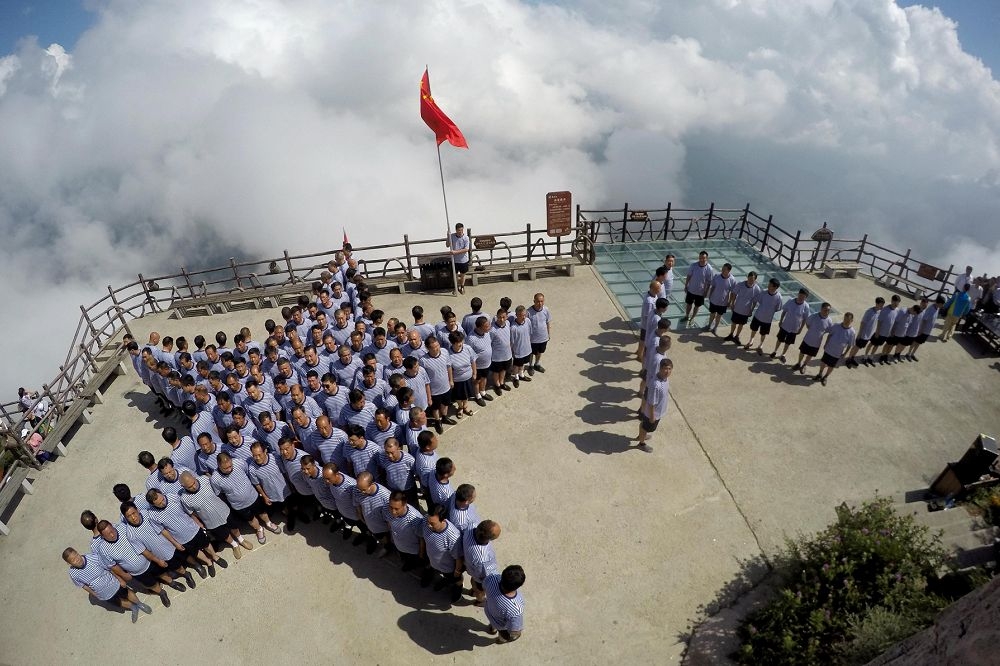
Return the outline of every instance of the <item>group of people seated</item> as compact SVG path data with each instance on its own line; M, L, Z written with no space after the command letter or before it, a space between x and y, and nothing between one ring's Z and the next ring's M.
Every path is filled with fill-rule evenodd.
M513 306L510 298L501 299L495 318L484 315L481 298L472 298L471 312L460 319L446 306L438 324L425 323L421 306L413 306L411 326L377 310L348 257L342 270L333 265L295 307L282 310L283 323L266 321L267 340L256 342L247 327L234 336L231 348L226 333L218 332L212 345L199 335L191 342L151 333L147 344L125 339L135 370L156 398L161 416L178 420L161 430L169 455L141 451L137 462L148 471L144 491L134 495L125 483L114 486L121 517L101 520L89 509L80 518L93 537L87 554L69 547L63 553L72 581L96 598L132 611L132 619L153 610L136 596L135 590L157 594L165 607L171 605L165 587L180 591L197 585L191 569L204 578L229 565L222 555L228 547L237 560L254 545L241 529L247 523L261 545L270 533L294 533L297 524L319 520L375 557L398 556L402 570L418 573L423 586L448 590L453 601L462 598L464 573L469 573L473 603L484 608L491 629L502 643L519 637L523 627L523 569L516 564L500 569L493 547L502 530L497 522L478 518L474 485L455 482L456 464L436 451L444 427L472 414L471 403L481 406L540 372L552 321L542 293L535 295L530 306Z

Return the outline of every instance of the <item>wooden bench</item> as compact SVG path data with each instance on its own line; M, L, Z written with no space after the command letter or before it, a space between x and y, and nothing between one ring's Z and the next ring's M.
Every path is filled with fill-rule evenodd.
M6 471L3 481L3 486L0 490L0 534L9 535L10 529L2 520L3 515L20 492L32 494L33 488L27 477L30 471L28 467L19 461L14 461L10 469Z
M827 278L834 278L837 273L843 273L852 278L857 278L860 267L859 263L844 261L825 261L822 267L822 274Z
M573 276L575 272L575 266L579 261L574 257L559 257L551 259L543 259L520 262L488 264L470 272L473 286L478 286L480 279L488 275L510 275L512 282L518 282L523 275L527 275L528 280L535 280L540 270L552 270L564 272L568 276Z
M965 333L979 336L994 352L1000 352L1000 316L979 312L975 312L968 315L966 319Z

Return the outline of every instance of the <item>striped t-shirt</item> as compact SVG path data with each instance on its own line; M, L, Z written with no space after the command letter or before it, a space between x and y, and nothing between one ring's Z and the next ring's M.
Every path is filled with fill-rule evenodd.
M218 469L211 474L210 481L213 490L220 495L224 495L231 507L238 510L249 508L260 497L251 483L247 471L246 461L234 459L232 463L232 468L230 474L224 474Z
M88 585L95 595L100 601L108 601L118 592L121 586L120 582L105 566L100 556L90 554L83 557L84 563L83 568L69 567L69 577L76 586L81 588Z
M500 588L501 574L495 573L487 576L483 582L486 593L486 602L485 611L491 625L497 630L510 631L523 631L524 599L519 589L514 598L507 597Z

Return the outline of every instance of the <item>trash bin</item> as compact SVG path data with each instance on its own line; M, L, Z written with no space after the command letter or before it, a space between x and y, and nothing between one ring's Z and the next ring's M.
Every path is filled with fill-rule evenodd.
M428 290L453 289L452 268L451 257L447 255L424 255L417 260L420 273L421 288Z

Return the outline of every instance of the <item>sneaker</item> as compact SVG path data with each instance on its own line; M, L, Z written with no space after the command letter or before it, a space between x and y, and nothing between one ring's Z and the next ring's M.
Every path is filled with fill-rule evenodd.
M147 604L143 602L139 601L134 604L139 608L139 610L148 615L153 613L152 608Z
M545 368L544 368L539 364L534 364L534 369L539 372L544 373L546 372Z
M197 586L194 578L190 571L186 571L183 575L187 584L187 586L193 589Z
M493 397L487 393L484 392L482 395L482 400L483 398L484 402L493 400Z
M475 398L475 401L479 406L484 407L486 406L486 401L482 396Z
M518 388L520 385L520 381L518 377L514 376L513 378L512 376L512 381L515 388Z
M133 604L131 611L131 621L133 624L137 623L138 618L140 610L137 605Z
M520 379L520 381L526 382L530 382L532 381L531 377L527 376L522 376Z

